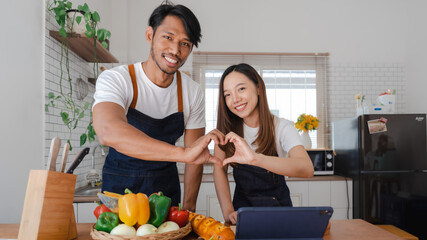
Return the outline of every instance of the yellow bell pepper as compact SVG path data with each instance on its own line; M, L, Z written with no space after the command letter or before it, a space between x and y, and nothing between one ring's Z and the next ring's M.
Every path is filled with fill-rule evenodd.
M119 210L119 217L122 222L129 226L134 226L137 222L140 226L148 222L150 215L150 210L148 197L142 193L133 194L128 188L125 191L126 194L119 198L118 202Z

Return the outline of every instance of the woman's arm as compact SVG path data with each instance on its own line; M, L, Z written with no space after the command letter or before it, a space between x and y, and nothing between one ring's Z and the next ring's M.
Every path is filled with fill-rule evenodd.
M266 169L277 174L283 175L291 177L296 177L309 178L313 176L314 172L314 168L312 163L306 151L302 145L298 145L289 150L287 158L280 157L268 156L262 154L258 154L253 163L253 165Z
M232 204L230 189L227 174L228 165L223 166L220 164L214 164L214 173L213 171L214 177L215 187L217 195L225 221L234 224L236 220L232 217L230 220L230 214L234 213L234 208ZM214 151L214 156L222 160L225 158L225 153L216 145Z
M313 176L314 172L314 168L308 155L303 146L299 145L294 147L288 152L288 156L287 158L272 156L267 156L256 152L251 149L243 138L232 132L226 135L226 142L229 141L235 145L236 149L235 154L231 157L224 160L222 165L225 165L234 162L242 164L247 164L260 167L277 174L293 177L300 177L309 178Z

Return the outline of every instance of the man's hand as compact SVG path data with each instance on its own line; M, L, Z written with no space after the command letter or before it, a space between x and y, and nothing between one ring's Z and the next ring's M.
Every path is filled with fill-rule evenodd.
M208 147L209 143L213 140L217 144L221 144L221 145L225 144L225 135L217 129L214 129L204 136L201 137L197 140L189 147L185 148L185 153L186 159L183 161L188 164L202 164L207 162L216 163L221 163L220 159L211 155L209 152Z

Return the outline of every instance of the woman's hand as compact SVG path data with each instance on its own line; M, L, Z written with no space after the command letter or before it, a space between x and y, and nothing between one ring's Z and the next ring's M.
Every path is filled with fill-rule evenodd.
M235 225L237 221L237 211L234 211L228 215L228 222L232 222L230 223Z
M220 159L211 155L208 149L209 143L213 140L217 144L221 144L221 145L225 144L225 137L223 133L216 129L214 129L204 136L203 136L198 139L189 147L185 148L185 157L184 162L190 164L202 164L207 162L218 163L222 163Z
M234 144L236 150L233 156L229 158L227 158L223 161L223 165L225 165L231 163L236 163L253 165L253 161L257 160L257 154L254 150L252 150L246 141L235 133L233 132L229 132L225 137L225 142L230 142Z

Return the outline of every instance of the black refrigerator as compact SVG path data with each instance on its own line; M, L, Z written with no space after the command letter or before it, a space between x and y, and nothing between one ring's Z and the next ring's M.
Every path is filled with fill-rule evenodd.
M374 115L363 115L356 118L346 119L333 122L332 127L332 145L336 153L335 164L335 174L348 177L353 179L353 218L359 218L375 224L391 224L423 239L427 239L427 169L426 146L426 114L376 114Z

